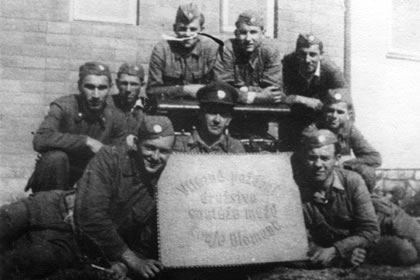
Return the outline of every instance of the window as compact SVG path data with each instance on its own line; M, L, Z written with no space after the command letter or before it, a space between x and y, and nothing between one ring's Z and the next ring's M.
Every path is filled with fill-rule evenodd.
M420 1L416 0L392 0L391 17L391 27L390 50L387 57L414 60L420 60Z
M72 0L72 20L78 20L93 21L106 22L127 24L136 25L138 21L138 0Z

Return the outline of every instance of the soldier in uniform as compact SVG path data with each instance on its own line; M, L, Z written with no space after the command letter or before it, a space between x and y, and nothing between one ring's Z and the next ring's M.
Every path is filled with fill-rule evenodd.
M376 178L375 169L381 165L382 161L380 153L369 144L351 120L351 114L353 107L349 90L345 88L339 88L337 89L329 89L322 99L323 104L323 115L319 127L328 129L335 133L337 137L341 155L340 162L345 169L353 170L361 175L371 193L376 183Z
M25 190L30 189L34 192L55 189L71 189L73 185L80 177L90 159L105 145L117 144L123 140L126 134L123 114L111 106L106 106L106 100L112 84L111 75L108 67L102 63L94 62L88 62L80 67L78 86L80 94L71 95L62 97L52 102L48 113L44 120L35 134L33 141L34 150L41 154L34 171Z
M213 80L212 70L215 62L219 46L214 40L200 34L204 27L204 16L195 4L190 3L180 5L177 11L175 21L173 27L176 37L167 39L159 42L153 49L149 63L149 72L146 93L149 98L172 99L186 99L195 100L197 91L202 87ZM191 129L193 123L189 118L182 114L169 115L176 131L187 130Z
M273 40L265 38L264 20L256 11L246 11L240 14L236 22L235 38L227 40L224 45L223 51L218 57L214 69L215 79L226 82L230 84L239 90L239 95L238 102L246 104L273 104L281 102L283 95L282 90L281 63L281 55L278 47L278 43ZM241 132L251 131L252 134L264 135L267 130L267 121L261 116L254 118L251 117L238 119L232 126L232 128Z
M45 275L57 269L71 267L81 262L80 255L89 261L100 259L109 266L108 270L117 276L116 279L125 279L126 274L148 278L153 277L161 271L162 265L157 260L156 208L154 195L157 181L171 153L174 140L174 132L170 121L165 117L147 115L139 126L137 137L137 152L128 149L126 145L102 148L89 164L83 176L78 182L76 191L58 191L40 192L28 198L0 208L0 246L2 257L0 267L5 275L18 271L33 275Z
M289 134L285 140L289 146L294 147L298 142L299 136L303 129L320 117L322 106L320 99L326 94L329 89L342 88L346 85L343 74L339 68L331 61L324 56L323 44L321 40L312 34L300 34L297 39L295 52L287 55L282 59L283 67L283 83L284 91L287 96L283 101L291 106L292 112L290 119L283 126L284 130Z
M117 74L116 85L118 89L118 94L112 96L114 105L126 115L127 127L128 131L135 134L137 130L138 124L142 119L143 115L144 103L140 96L140 92L143 85L145 84L144 79L144 71L143 66L125 63L120 66Z
M310 260L314 263L324 266L339 264L343 261L353 266L359 265L367 259L368 262L395 265L409 265L419 261L418 254L420 246L420 225L400 208L383 198L374 195L370 196L363 179L359 174L336 166L340 156L340 146L334 133L325 129L309 131L302 136L302 145L298 151L302 161L301 165L297 167L301 169L299 184L303 204L305 223L309 232L312 243L310 254Z
M198 129L193 129L190 135L181 134L176 137L174 151L183 152L212 153L241 153L245 152L241 142L227 135L226 131L232 118L233 108L238 97L236 89L226 83L220 82L214 82L200 89L197 93L197 98L200 104L199 119L199 125Z
M369 144L351 120L352 102L349 91L350 90L343 88L329 90L322 100L324 105L323 110L323 117L319 126L333 131L336 135L338 140L337 144L339 148L341 156L339 160L340 165L345 169L352 170L360 174L364 180L368 189L372 193L371 197L379 222L382 235L388 237L380 239L380 244L375 247L373 261L393 265L403 265L415 263L416 255L420 254L420 225L415 219L411 217L401 208L391 202L388 198L382 197L372 192L376 184L376 178L375 169L381 165L382 161L380 153ZM394 251L387 243L395 244L394 247L407 247L407 251Z

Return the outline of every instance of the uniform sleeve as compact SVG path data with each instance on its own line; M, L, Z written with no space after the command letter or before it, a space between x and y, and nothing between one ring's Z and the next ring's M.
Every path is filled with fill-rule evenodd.
M45 152L50 150L59 149L70 153L75 152L79 152L86 148L87 136L62 132L60 132L60 128L63 124L65 120L65 115L66 113L62 107L55 103L52 103L48 113L44 120L41 124L34 137L33 142L33 146L36 152Z
M113 223L111 215L111 199L114 193L117 191L112 183L114 176L119 176L116 174L117 162L113 157L110 148L100 149L100 152L91 160L77 186L75 209L75 222L78 232L82 238L87 238L99 247L100 251L104 252L105 255L111 259L117 259L128 247L117 232L117 226Z
M182 86L177 85L173 85L167 86L164 84L163 75L163 70L165 67L164 48L162 44L158 43L153 49L149 63L148 83L147 84L146 93L149 97L155 95L160 95L160 94L173 97L179 96L183 96L183 91Z
M222 51L218 53L214 67L214 77L216 81L221 81L229 83L237 87L244 86L246 84L242 81L238 81L236 77L240 75L235 75L235 69L234 65L235 61L235 56L233 47L232 40L226 41Z
M381 166L382 160L380 153L370 145L357 128L353 127L351 132L350 139L350 144L354 154L356 158L345 162L344 165L347 166L354 167L354 165L358 165L362 164L370 166L375 168Z
M295 94L292 86L293 82L293 75L298 75L298 74L293 67L293 63L292 62L293 58L292 54L288 54L290 55L285 55L282 61L282 77L283 89L286 95L290 95Z
M281 54L279 49L273 44L267 45L266 49L264 49L264 58L263 56L264 66L263 75L261 81L260 88L264 88L268 86L276 86L282 89L283 88L282 75L282 69Z
M353 191L348 193L352 194L350 198L353 206L354 218L354 225L351 231L351 236L348 237L335 243L334 246L342 257L347 256L356 248L365 248L377 241L379 237L379 228L370 195L362 178L357 174L349 174L348 180L348 187Z
M114 110L113 115L113 121L112 134L110 138L109 144L112 145L118 145L124 143L125 141L126 136L127 136L130 129L130 125L128 121L126 121L126 118L124 114L116 110ZM107 144L109 143L104 143Z

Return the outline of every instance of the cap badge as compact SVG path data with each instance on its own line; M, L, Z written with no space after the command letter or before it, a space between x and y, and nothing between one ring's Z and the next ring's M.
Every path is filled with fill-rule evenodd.
M253 16L250 20L251 23L255 23L256 22L256 18L254 17Z
M136 66L134 66L134 70L137 71L140 69Z
M224 99L226 97L226 93L224 91L220 90L218 90L217 93L217 97L220 99Z
M163 130L161 125L156 124L156 125L153 126L153 131L156 133L161 133L162 131Z
M318 142L320 143L324 143L326 141L326 137L323 135L319 135L318 138Z
M102 65L100 64L99 63L98 68L100 71L104 71L105 69L106 68Z
M309 35L311 36L308 36L308 41L311 42L315 40L315 37L313 35Z
M342 99L342 95L340 93L336 93L334 96L335 99L337 100L341 100Z

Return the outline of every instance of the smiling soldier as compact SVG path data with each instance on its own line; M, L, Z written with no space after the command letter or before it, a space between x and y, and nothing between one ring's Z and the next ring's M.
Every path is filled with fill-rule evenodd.
M105 105L112 83L111 75L107 65L96 62L88 62L81 66L80 65L78 87L80 94L61 97L50 104L49 112L35 134L33 141L34 150L42 154L25 189L30 189L34 192L55 189L70 189L81 176L89 160L105 145L117 144L124 139L125 134L124 115L113 107Z
M244 148L240 142L225 133L232 119L233 109L238 95L236 89L226 83L220 82L216 82L200 89L197 93L197 98L200 104L199 119L199 125L198 129L193 129L190 135L179 135L176 140L174 151L183 152L216 153L244 153Z

